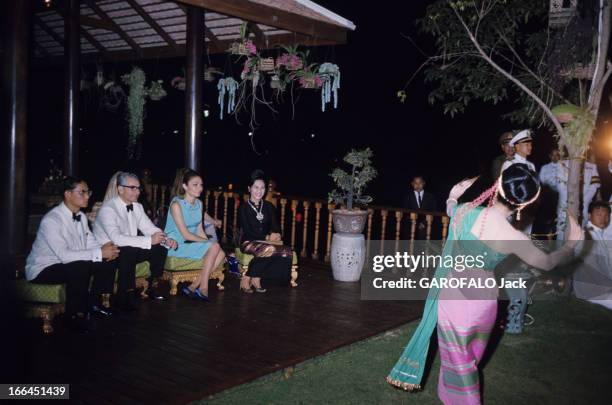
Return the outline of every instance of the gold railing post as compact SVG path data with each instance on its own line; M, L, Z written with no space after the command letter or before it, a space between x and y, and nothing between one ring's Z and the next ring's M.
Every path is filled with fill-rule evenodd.
M161 185L160 190L161 188L161 197L160 195L161 206L162 212L165 213L165 201L167 185Z
M431 238L431 231L432 227L433 217L431 214L427 214L426 217L426 240L430 240Z
M370 245L372 230L372 222L374 210L372 209L368 209L367 229L366 236L366 258L369 257Z
M224 199L224 204L223 225L223 243L227 243L227 227L228 207L228 200L232 193L230 192L225 192L223 193Z
M220 191L215 191L213 192L214 200L214 206L213 210L214 214L213 216L214 218L218 218L218 202L219 196L223 193Z
M382 209L381 212L381 235L380 250L380 254L383 254L386 229L386 224L388 213L387 209Z
M287 199L285 198L281 198L280 201L281 206L280 223L281 231L282 235L285 235L285 219L286 211Z
M445 216L444 216L442 218L442 240L445 241L447 237L448 233L449 217Z
M304 214L303 219L304 226L303 227L303 238L302 242L303 244L301 253L301 257L306 257L307 255L307 243L308 233L307 235L308 227L308 219L310 203L309 201L303 201Z
M396 211L395 214L396 221L395 238L395 251L398 251L400 237L401 231L401 225L402 217L403 215L401 211Z
M327 238L325 259L325 262L330 262L330 257L331 251L330 253L332 234L332 227L333 221L332 216L332 212L335 208L335 204L329 204L327 205L328 211L328 217Z
M322 203L320 202L316 202L315 205L316 214L315 215L315 225L314 246L314 250L312 255L312 259L316 260L318 257L319 231L320 233L320 211L322 207Z
M209 204L210 190L206 190L205 195L205 201L204 203L205 211L208 212Z
M157 199L158 186L157 184L153 184L152 186L151 184L151 190L152 196L151 194L152 201L152 205L157 214L158 211L159 213L159 208L161 208L157 205L158 197Z
M415 239L416 234L417 218L417 214L413 212L411 212L410 215L411 227L410 234L410 238L413 242Z
M237 240L236 237L238 230L237 232L238 222L238 215L239 201L239 197L240 197L238 193L232 193L232 196L234 201L233 206L234 204L233 217L233 229L232 234L235 240Z
M296 200L292 200L291 203L292 218L291 239L291 244L292 250L295 250L295 241L296 221L296 214L298 201Z

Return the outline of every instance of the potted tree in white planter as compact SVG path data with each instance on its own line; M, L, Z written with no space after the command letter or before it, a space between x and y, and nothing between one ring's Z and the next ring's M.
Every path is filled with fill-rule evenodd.
M341 168L334 169L330 175L333 179L337 187L328 196L329 201L341 205L341 208L332 211L335 233L332 240L331 255L331 261L334 278L340 281L355 281L359 280L365 259L365 239L362 233L365 226L368 213L363 208L372 201L372 197L363 194L367 184L376 177L377 172L371 165L371 160L373 153L370 147L360 151L352 150L342 159L351 166L348 172Z

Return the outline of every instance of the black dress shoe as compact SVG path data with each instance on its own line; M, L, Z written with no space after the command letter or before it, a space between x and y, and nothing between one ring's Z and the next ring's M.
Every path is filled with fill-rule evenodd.
M103 305L93 305L90 309L90 313L93 315L101 317L109 317L115 314L115 311L110 308L106 307Z
M167 299L167 298L156 289L152 287L146 291L146 293L149 299L157 301L163 301Z

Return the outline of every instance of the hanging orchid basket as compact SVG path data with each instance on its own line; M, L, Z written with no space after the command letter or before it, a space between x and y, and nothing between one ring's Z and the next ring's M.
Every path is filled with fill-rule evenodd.
M150 99L154 101L158 101L165 97L167 94L163 87L162 82L163 84L163 80L159 80L155 81L152 81L150 86L146 91L147 94Z
M223 73L222 72L216 68L212 67L209 67L205 69L204 74L204 80L207 82L214 82L216 79L215 75L219 75Z
M236 55L240 55L244 56L253 55L257 53L256 47L252 41L248 39L244 39L239 42L235 42L231 44L228 50L231 54Z
M304 65L303 58L297 54L293 53L285 53L276 59L276 67L279 68L283 67L290 71L296 71L302 69Z
M284 90L284 86L278 75L272 75L270 79L270 86L272 89L279 90Z
M175 89L183 91L185 90L186 86L185 78L180 76L179 76L172 78L171 84Z
M259 70L263 72L269 72L274 71L275 67L275 62L273 58L271 57L267 57L269 58L260 58L259 63Z
M316 74L311 74L313 75L308 74L310 75L306 75L299 77L299 83L302 88L307 89L317 89L321 88L324 82L324 78Z

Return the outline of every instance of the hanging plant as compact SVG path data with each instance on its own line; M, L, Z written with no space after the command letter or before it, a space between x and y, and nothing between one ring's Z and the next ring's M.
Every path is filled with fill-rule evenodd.
M295 75L301 87L305 89L316 89L321 88L324 82L325 77L319 74L316 70L317 64L312 64L295 73Z
M144 108L146 91L144 86L146 78L145 74L141 68L133 67L130 73L122 76L122 80L129 88L129 93L127 99L127 111L126 120L128 124L128 130L129 136L127 148L129 157L139 159L139 143L144 127L143 121L145 112Z
M113 113L117 111L122 102L126 97L126 96L122 87L114 81L109 81L104 84L103 90L103 94L100 100L100 104L101 108L105 110Z
M247 56L252 55L256 55L257 51L255 44L248 37L248 24L245 20L242 24L240 28L240 40L236 42L231 43L228 50L231 54Z
M207 67L204 71L204 80L208 82L214 82L215 80L215 75L221 75L222 73L219 69L212 67Z
M273 72L275 68L275 62L273 58L272 57L262 58L260 56L258 65L258 69L263 72Z
M184 91L186 87L186 85L185 78L181 76L177 76L172 79L171 84L172 87L178 90Z
M167 93L162 86L163 80L158 80L156 81L152 81L150 87L145 90L149 98L154 101L158 101L165 97Z
M220 79L217 86L219 94L218 95L218 102L220 109L220 119L224 119L223 118L225 99L225 95L228 94L227 109L228 114L232 113L235 109L235 97L236 91L238 87L238 82L231 77L230 77Z
M331 102L331 98L333 93L333 105L335 110L337 108L338 98L338 90L340 87L340 70L338 65L330 63L323 63L318 70L319 75L325 78L322 88L321 97L321 109L324 113L326 104Z
M294 46L285 46L281 47L286 51L278 57L276 61L276 68L279 69L283 68L292 71L297 71L303 68L304 64L304 59L306 59L306 55L298 51L298 45Z

